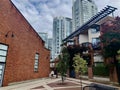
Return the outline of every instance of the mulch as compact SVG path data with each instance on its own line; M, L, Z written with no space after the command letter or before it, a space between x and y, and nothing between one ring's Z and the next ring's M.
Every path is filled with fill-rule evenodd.
M61 80L58 81L46 84L49 86L56 89L53 90L81 90L80 83L76 83L78 82L75 83L70 81L72 80L65 80L63 84ZM45 88L43 86L39 86L31 89L41 89L41 90ZM70 87L71 86L73 87Z

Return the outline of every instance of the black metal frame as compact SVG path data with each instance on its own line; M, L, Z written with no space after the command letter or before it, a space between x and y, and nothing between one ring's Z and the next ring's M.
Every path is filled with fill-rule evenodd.
M88 21L77 30L68 36L67 38L63 39L63 41L67 41L72 38L79 35L80 33L86 30L94 24L98 22L99 21L113 12L117 9L117 8L110 6L105 7L103 10L102 10L99 12Z
M96 90L119 90L116 88L110 88L112 89L108 88L106 89L101 87L93 86L87 86L83 87L83 90L93 90L93 89ZM88 88L89 88L90 89L88 89Z

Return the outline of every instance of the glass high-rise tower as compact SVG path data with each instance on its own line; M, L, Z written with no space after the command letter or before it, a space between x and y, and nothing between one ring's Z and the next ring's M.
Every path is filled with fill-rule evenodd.
M45 47L48 48L48 34L43 32L38 32L38 33L45 43Z
M96 5L94 1L92 0L73 0L72 12L73 26L73 31L77 30L77 29L87 21L98 12L96 11L98 10Z
M55 17L53 21L53 52L54 58L58 56L60 54L62 41L64 39L69 35L71 34L72 30L72 19L71 18L63 17Z

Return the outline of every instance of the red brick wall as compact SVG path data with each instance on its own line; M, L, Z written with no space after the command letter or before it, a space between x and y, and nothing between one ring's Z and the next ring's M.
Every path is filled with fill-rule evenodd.
M3 43L9 45L7 57L4 76L3 86L13 82L21 81L25 80L38 78L43 77L47 77L49 73L50 67L49 61L50 59L50 51L44 48L44 43L38 35L24 18L19 12L13 5L9 0L1 0L0 5L0 39L0 43ZM34 60L36 52L37 54L38 52L40 56L39 61L39 68L38 72L34 72ZM6 33L8 36L9 37L5 37ZM14 37L11 37L12 34L14 34Z

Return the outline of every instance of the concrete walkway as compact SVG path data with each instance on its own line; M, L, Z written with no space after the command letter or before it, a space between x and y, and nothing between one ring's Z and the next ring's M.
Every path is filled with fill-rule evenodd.
M93 80L100 81L104 81L109 82L111 80L108 78L102 77L98 77L94 76L93 79ZM82 76L82 78L88 79L88 76Z
M65 80L66 84L64 85L60 85L59 83L61 82L61 78L51 78L53 79L49 78L43 78L41 79L31 80L19 83L13 84L9 86L3 87L0 88L0 90L80 90L81 85L80 84L80 80L78 79L68 78ZM85 86L90 84L94 82L92 82L85 80L81 81L83 82L82 86Z
M0 88L0 90L32 90L32 88L39 87L39 86L43 86L47 89L45 90L54 90L52 88L47 86L46 84L49 83L54 82L58 80L59 80L59 78L57 79L46 78L42 78L42 79L35 80L21 83L17 83L9 86L3 87ZM35 90L36 90L36 89L35 88ZM39 88L39 90L40 90L40 89Z

